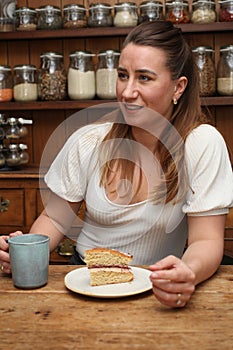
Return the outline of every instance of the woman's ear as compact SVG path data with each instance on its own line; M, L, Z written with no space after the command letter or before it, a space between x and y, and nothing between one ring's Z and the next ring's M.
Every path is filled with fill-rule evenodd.
M175 100L179 100L179 99L183 93L188 83L188 81L187 77L183 76L178 79L177 80L174 91L174 98Z

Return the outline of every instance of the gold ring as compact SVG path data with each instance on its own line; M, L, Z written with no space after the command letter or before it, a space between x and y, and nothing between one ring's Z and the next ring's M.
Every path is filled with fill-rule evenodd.
M177 302L176 303L178 307L182 302L181 297L182 299L182 295L183 294L179 293L177 295Z

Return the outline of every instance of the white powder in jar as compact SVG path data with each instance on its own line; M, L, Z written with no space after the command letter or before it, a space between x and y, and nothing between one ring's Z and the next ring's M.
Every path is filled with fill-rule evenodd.
M228 77L218 78L217 81L217 90L220 95L228 95L233 96L233 75L232 77Z
M130 11L124 10L116 13L114 19L114 26L120 27L123 26L136 26L138 21L138 17L132 12L133 13L128 12Z
M116 89L117 73L117 69L110 69L105 68L101 69L98 69L96 73L97 92L97 96L102 99L115 99L116 97Z
M24 83L16 84L13 89L13 96L15 101L36 101L38 97L38 88L36 83L26 83L28 82Z
M89 71L83 72L77 69L71 68L69 68L68 73L68 92L69 98L73 100L84 99L93 99L95 95L95 72L93 71Z

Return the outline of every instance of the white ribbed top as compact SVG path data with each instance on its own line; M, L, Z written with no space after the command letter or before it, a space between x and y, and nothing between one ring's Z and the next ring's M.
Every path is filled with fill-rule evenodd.
M84 251L97 246L113 248L134 255L133 264L151 264L169 254L173 254L180 257L183 252L187 237L186 215L212 215L228 213L228 207L233 206L233 178L231 166L223 137L215 128L209 125L202 125L197 128L188 136L185 146L186 158L189 178L192 191L188 190L187 195L183 202L175 206L170 203L163 205L155 205L148 201L138 203L130 205L120 205L112 202L107 198L104 188L99 188L99 170L97 158L99 146L104 137L111 127L111 123L88 125L80 129L72 135L53 163L45 178L48 187L59 196L71 202L85 200L87 209L85 222L77 241L77 249L80 255L84 257Z

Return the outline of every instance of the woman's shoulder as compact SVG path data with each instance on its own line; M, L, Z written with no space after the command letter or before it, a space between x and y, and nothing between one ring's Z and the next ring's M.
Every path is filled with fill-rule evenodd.
M221 133L213 126L209 124L202 124L197 127L193 129L187 137L186 142L185 142L187 145L195 143L196 145L200 145L201 144L202 146L210 144L210 143L214 145L219 144L225 144L225 141Z

